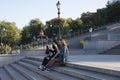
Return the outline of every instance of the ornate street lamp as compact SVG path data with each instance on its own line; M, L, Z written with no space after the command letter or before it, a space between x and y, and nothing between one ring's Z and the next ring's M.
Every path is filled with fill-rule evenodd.
M56 3L56 4L58 12L58 20L60 20L60 5L61 5L59 1ZM59 39L61 38L61 34L60 33L61 33L60 29L60 25L59 27ZM60 23L59 21L58 23Z
M58 11L58 18L60 18L60 5L61 5L59 1L56 3L56 4Z

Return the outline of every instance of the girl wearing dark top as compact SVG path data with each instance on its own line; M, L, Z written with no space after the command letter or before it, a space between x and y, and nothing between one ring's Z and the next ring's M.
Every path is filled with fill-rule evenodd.
M39 66L39 69L45 70L46 68L46 66L50 60L55 58L55 56L56 58L59 53L59 50L55 40L50 44L53 46L47 45L47 51L46 52L48 53L46 57L44 57L43 61L41 66Z

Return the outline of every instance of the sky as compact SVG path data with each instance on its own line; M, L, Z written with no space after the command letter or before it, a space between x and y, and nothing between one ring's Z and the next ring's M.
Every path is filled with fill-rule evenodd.
M0 21L4 21L3 20L10 22L15 22L18 28L21 29L26 25L29 25L29 22L33 19L39 18L43 24L45 24L47 20L48 21L52 19L57 17L58 16L57 11L57 9L56 4L58 0L0 0ZM82 13L85 12L89 11L90 12L96 12L97 9L100 9L106 7L107 1L109 0L59 0L61 4L60 7L60 17L65 18L70 18L75 19L81 16Z

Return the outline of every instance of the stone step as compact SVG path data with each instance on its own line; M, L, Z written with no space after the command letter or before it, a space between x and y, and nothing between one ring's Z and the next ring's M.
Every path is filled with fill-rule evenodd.
M120 80L120 76L119 78L117 77L105 74L92 71L85 70L73 68L74 67L70 67L66 66L68 67L55 67L54 70L55 70L62 73L68 74L69 72L70 75L75 75L81 77L82 77L86 80L90 80L88 79L95 80ZM71 73L72 73L73 74L71 74ZM86 77L86 75L87 75L87 76Z
M13 67L19 72L25 76L30 80L48 80L48 79L32 71L27 69L20 65L16 63L10 65Z
M13 68L9 65L3 67L5 68L5 69L8 73L12 79L13 80L29 80L23 76L24 75L18 74L20 73L15 70L13 69L15 68Z
M99 54L103 54L116 55L120 55L120 49L109 49L109 50L99 53Z
M83 69L83 70L95 71L95 72L104 73L104 74L114 75L114 76L117 76L120 77L120 71L112 70L111 69L105 69L105 68L95 67L95 66L83 65L83 64L80 64L78 65L78 64L74 64L74 63L68 62L68 64L65 66L74 67L74 68ZM33 61L35 61L34 57L31 58L26 58L27 60L26 61L28 60L28 62L31 62L32 64L37 65L39 66L39 64L38 63L40 63L40 61L38 60L38 63L37 62L34 63ZM36 62L38 58L36 58ZM31 61L29 61L30 59ZM29 60L28 59L29 59Z
M113 49L120 49L120 45L118 45L112 48Z
M40 66L41 62L42 61L38 61L29 59L23 59L20 61L22 61L32 64L36 66Z
M0 69L0 75L1 79L0 80L13 80L11 78L2 66Z
M58 79L60 79L60 80L81 80L80 78L77 78L73 76L67 75L66 74L62 74L62 73L57 72L53 70L50 70L50 71L44 74L51 75L51 76L57 77ZM25 59L21 61L25 64L27 63L28 64L34 65L35 64L35 60L34 63L31 62L31 60L26 60ZM40 65L40 64L37 65L36 66L35 68L38 68L39 66L38 65ZM42 71L38 69L38 71ZM43 70L42 72L44 72ZM37 64L37 63L36 63ZM34 68L34 67L33 67Z
M64 74L60 72L53 70L51 70L51 71L46 74L49 74L55 76L60 79L63 80L84 80L78 77L73 76L66 74Z
M119 55L120 53L120 45L118 45L112 48L107 50L100 53L98 54L106 54L115 55Z
M20 61L19 61L16 63L28 69L29 70L33 71L34 72L47 78L51 80L60 80L60 79L54 76L47 74L45 73L47 72L44 72L38 69L39 68L34 65L30 64L26 62Z
M29 59L39 61L41 61L39 62L43 61L44 56L42 57L27 57L24 59Z
M27 57L25 58L20 60L13 63L0 68L0 76L1 80L120 80L120 71L110 70L108 69L100 68L93 66L78 64L80 65L69 62L65 65L67 66L61 67L63 66L56 66L52 68L51 69L51 70L46 72L46 71L39 70L38 68L41 63L42 63L42 59L41 58L31 57Z
M92 71L100 73L107 74L111 76L115 76L120 78L120 71L113 70L102 68L100 68L98 67L85 65L79 64L80 65L72 63L68 63L66 66L72 67L85 70Z
M89 75L90 74L89 71L88 72L89 74L85 75L87 74L72 72L74 71L70 72L72 71L66 71L65 69L65 71L61 69L53 68L52 70L56 71L60 73L61 73L72 76L80 78L87 80L91 80L89 79L94 80L104 80L100 78L96 78L96 76L92 77L93 76ZM27 59L24 59L25 62L38 66L40 65L40 62L39 61L35 61ZM67 68L68 68L68 67L67 66ZM74 68L74 67L73 66L73 68Z
M120 71L115 71L101 68L93 67L82 65L77 65L69 63L68 62L67 67L63 67L63 69L65 68L70 70L71 68L72 72L63 70L57 68L54 68L54 70L62 73L66 74L70 73L69 75L72 75L71 73L74 73L73 75L75 75L75 74L78 75L80 75L77 77L81 76L79 77L87 75L86 78L83 79L87 79L87 76L89 76L89 78L95 78L93 79L98 78L99 79L103 78L109 80L113 80L111 79L118 80L120 79L120 73L119 75ZM40 61L38 61L34 59L32 61L32 58L28 58L26 59L25 60L25 61L34 65L39 66L40 65ZM78 71L78 69L80 73L78 74L76 74L77 73L72 71ZM95 77L90 77L93 76Z
M80 72L76 72L81 70L73 71L72 70L74 69L68 70L68 66L66 69L61 69L66 67L62 67L58 68L60 67L56 67L52 69L58 72L72 76L73 76L84 79L85 80L104 80L104 79L96 77L97 76L92 76L88 74L84 74ZM83 70L83 72L84 72L84 71Z

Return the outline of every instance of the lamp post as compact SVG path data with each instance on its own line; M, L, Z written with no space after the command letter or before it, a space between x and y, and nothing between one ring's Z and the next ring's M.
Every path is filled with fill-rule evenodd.
M72 31L74 30L70 29L69 32L71 38L72 36Z
M60 19L60 5L61 5L59 0L56 4L58 12L58 21ZM59 27L59 39L61 38L61 34L60 33L61 33L60 29L60 25ZM59 23L60 22L58 22L58 23Z
M0 44L2 45L2 31L5 31L5 28L0 27L0 42L1 40Z
M51 32L50 37L53 38L53 26L54 25L50 24L50 28Z
M92 34L93 28L91 28L93 27L89 28L90 36L90 40L92 40Z

